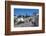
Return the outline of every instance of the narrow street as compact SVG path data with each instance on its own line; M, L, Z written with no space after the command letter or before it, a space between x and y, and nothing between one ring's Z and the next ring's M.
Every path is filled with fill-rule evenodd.
M24 23L17 25L17 24L13 26L18 27L33 27L34 25L30 22L28 23Z

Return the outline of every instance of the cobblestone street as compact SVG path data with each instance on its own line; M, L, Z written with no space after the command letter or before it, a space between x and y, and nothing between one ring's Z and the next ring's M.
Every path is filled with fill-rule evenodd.
M34 26L31 22L29 23L24 23L17 25L17 24L13 26L18 27L33 27Z

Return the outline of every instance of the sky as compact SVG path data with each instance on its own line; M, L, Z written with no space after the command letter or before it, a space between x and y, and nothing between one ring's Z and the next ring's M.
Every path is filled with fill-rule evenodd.
M18 8L14 8L14 17L16 15L17 16L22 15L26 16L26 14L30 16L32 16L34 12L35 13L39 13L39 9L30 9Z

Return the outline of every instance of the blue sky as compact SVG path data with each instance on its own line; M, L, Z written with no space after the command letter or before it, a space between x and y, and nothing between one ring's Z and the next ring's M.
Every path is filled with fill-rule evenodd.
M38 13L39 11L39 9L28 9L18 8L14 8L14 17L16 15L17 16L22 15L26 16L26 14L30 16L32 16L34 12L35 13Z

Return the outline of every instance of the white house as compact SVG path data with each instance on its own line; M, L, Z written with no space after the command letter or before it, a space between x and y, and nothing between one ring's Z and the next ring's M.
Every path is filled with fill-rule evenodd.
M24 22L24 19L22 18L17 18L16 21L19 22L21 21Z

